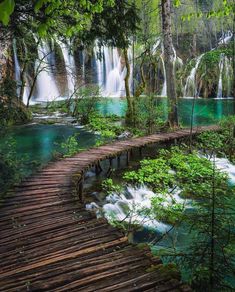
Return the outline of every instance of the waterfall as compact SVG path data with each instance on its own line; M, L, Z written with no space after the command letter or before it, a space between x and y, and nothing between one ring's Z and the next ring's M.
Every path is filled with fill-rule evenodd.
M59 97L60 96L56 83L53 73L53 56L49 46L48 45L45 41L41 41L39 45L38 46L38 60L36 60L35 67L35 71L37 72L41 72L38 74L37 81L37 94L34 98L38 101L52 101Z
M167 85L166 74L165 63L162 55L160 56L162 63L164 76L164 80L163 87L161 92L161 96L164 97L168 96L167 95Z
M101 89L102 89L104 85L103 74L103 60L104 56L102 48L103 47L99 48L97 42L94 48L94 53L96 66L97 78L97 83L100 88Z
M187 78L184 90L184 97L192 97L197 96L196 76L197 70L199 66L201 60L204 54L202 54L196 59L196 63L194 67L192 69L188 77ZM192 93L190 96L190 89L192 89Z
M149 211L152 206L152 199L158 197L161 201L161 205L166 208L172 207L172 205L177 204L184 206L191 206L191 200L186 200L180 197L181 190L178 188L176 188L169 190L169 194L157 194L153 192L143 185L143 186L137 188L129 186L124 191L119 194L113 193L107 196L101 207L100 207L94 202L86 205L86 209L95 209L98 217L105 216L109 220L115 220L123 222L127 222L129 224L136 224L147 227L153 228L159 232L164 233L170 229L170 225L164 223L156 219L157 215L153 216L148 211L146 216L146 210Z
M69 97L74 92L76 80L76 73L75 62L73 54L71 52L71 47L69 43L68 45L60 41L57 41L61 49L63 56L66 68L68 92Z
M123 67L122 61L122 57L119 53L118 49L110 47L104 46L99 48L97 42L94 48L94 50L97 74L97 81L100 88L103 96L107 96L118 97L125 95L124 79L126 74L126 69L124 65ZM128 51L128 55L130 63L132 62L132 56L130 48ZM132 65L131 68L130 91L132 87Z
M232 87L231 80L231 76L233 76L233 70L231 64L232 63L230 59L226 56L225 57L225 61L224 65L225 67L225 71L227 83L227 97L230 97L231 95Z
M220 99L223 97L223 72L224 66L225 56L223 53L220 55L219 68L219 80L218 85L217 98Z
M166 73L165 62L163 57L164 55L164 51L163 42L161 46L162 54L161 53L160 57L162 64L163 71L164 77L164 81L162 89L160 96L165 97L167 96L167 86ZM172 50L173 48L173 64L174 72L176 69L176 65L182 66L183 64L183 62L181 58L177 56L175 48L173 46ZM155 47L154 47L155 49L157 48Z
M15 78L17 89L17 96L19 97L22 85L21 76L21 69L20 64L18 59L17 50L17 46L16 41L17 40L13 39L13 50L14 64ZM30 89L29 88L29 82L27 76L26 79L26 83L24 86L23 99L23 103L26 104L28 99Z
M222 45L227 44L229 43L233 36L233 32L229 31L227 32L222 34L221 38L219 40L218 45Z
M14 66L15 78L17 89L17 95L19 98L20 92L21 81L20 74L21 74L20 71L21 71L18 58L17 53L16 41L14 38L13 43L13 48L14 62Z

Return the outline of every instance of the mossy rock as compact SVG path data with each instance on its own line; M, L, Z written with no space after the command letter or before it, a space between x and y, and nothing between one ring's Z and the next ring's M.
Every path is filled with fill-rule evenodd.
M0 116L1 126L8 126L15 125L24 124L28 122L32 119L32 116L30 110L20 101L15 100L17 99L12 99L1 97L0 100Z

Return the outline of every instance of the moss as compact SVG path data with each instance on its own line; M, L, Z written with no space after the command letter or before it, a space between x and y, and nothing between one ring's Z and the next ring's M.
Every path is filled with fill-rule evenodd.
M161 265L163 264L155 265L151 265L151 267L146 270L147 272L160 271L163 277L164 276L168 276L172 278L180 280L180 273L177 268L175 264L171 263L167 264Z
M137 243L137 248L141 250L149 249L149 247L147 243L139 243L138 245Z
M15 100L16 99L11 100L8 98L1 98L0 101L0 116L1 126L9 126L19 124L24 124L28 122L32 119L32 116L30 110L26 108L26 107L22 102Z

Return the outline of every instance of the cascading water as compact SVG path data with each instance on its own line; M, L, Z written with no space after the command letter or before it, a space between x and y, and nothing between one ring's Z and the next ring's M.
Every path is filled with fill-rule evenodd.
M159 96L166 97L167 95L167 88L166 73L165 64L162 53L160 57L161 59L163 68L164 78L163 89L162 87L161 95Z
M179 195L181 191L180 189L176 188L170 191L168 195L156 194L150 190L146 186L142 186L138 188L131 187L127 187L125 191L120 194L112 194L107 196L105 202L101 208L95 202L86 205L86 209L92 209L96 210L97 216L99 217L104 215L108 220L115 220L123 222L124 221L130 224L135 224L156 229L159 232L164 233L171 229L169 225L157 220L149 214L147 216L145 211L151 209L152 201L155 197L161 198L162 203L161 203L163 207L167 208L171 206L176 203L182 205L186 205L190 206L191 204L190 200L186 200L182 199Z
M76 73L75 62L73 54L71 52L70 48L70 44L68 44L68 45L60 41L57 41L61 49L63 56L66 68L67 77L68 89L68 94L71 95L74 91L76 83Z
M162 89L160 96L165 97L167 96L167 88L166 71L164 59L164 51L163 42L161 46L162 54L161 53L160 57L162 64L163 71L164 77L164 81ZM173 50L174 56L172 62L173 60L173 65L175 71L176 69L176 65L182 66L183 64L183 62L181 58L177 56L175 48L173 46Z
M225 55L225 60L224 64L225 68L225 71L227 83L227 97L230 97L231 96L232 88L231 80L230 76L233 76L233 71L232 67L231 63L232 65L232 60L231 60L226 56Z
M98 84L101 89L102 96L106 96L119 97L125 95L124 79L126 74L126 69L124 65L123 67L122 61L122 57L119 53L118 49L105 46L99 48L97 44L95 45L94 52L96 64L97 76L97 80ZM128 55L130 63L132 62L131 50L128 50ZM130 89L131 91L132 85L132 65L131 67Z
M16 41L14 38L13 43L13 47L14 63L15 79L15 80L17 84L17 93L18 97L20 93L20 82L21 84L20 75L20 69L21 71L20 67L17 54Z
M233 36L233 33L230 31L227 32L222 34L222 36L219 40L218 45L224 45L229 43Z
M14 63L15 79L17 86L17 96L19 97L21 89L22 84L21 77L21 69L18 58L17 53L17 48L16 41L14 38L13 43L13 49ZM26 84L24 84L23 97L23 103L27 104L27 102L29 94L29 84L27 76L26 78Z
M196 76L196 73L199 66L201 60L204 54L202 54L197 58L195 66L192 69L189 76L187 78L184 90L184 97L192 97L197 96Z
M45 41L41 41L39 45L38 46L38 59L36 62L35 66L35 70L40 72L37 78L37 87L36 85L37 93L34 100L38 101L52 101L56 99L60 96L56 83L53 73L53 60L51 59L52 55L52 53L49 46L48 45Z
M224 67L225 55L223 54L220 55L219 70L219 80L218 85L217 98L220 99L223 97L223 71Z

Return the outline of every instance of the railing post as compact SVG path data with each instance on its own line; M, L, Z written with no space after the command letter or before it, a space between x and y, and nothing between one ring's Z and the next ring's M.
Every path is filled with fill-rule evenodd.
M127 167L129 165L130 161L130 151L128 149L127 154Z
M96 175L98 175L102 172L102 168L100 164L100 161L98 161L98 162L95 166L95 171Z
M84 184L84 178L83 176L79 183L78 188L78 193L80 202L82 202L83 204L84 200L84 196L83 192Z

